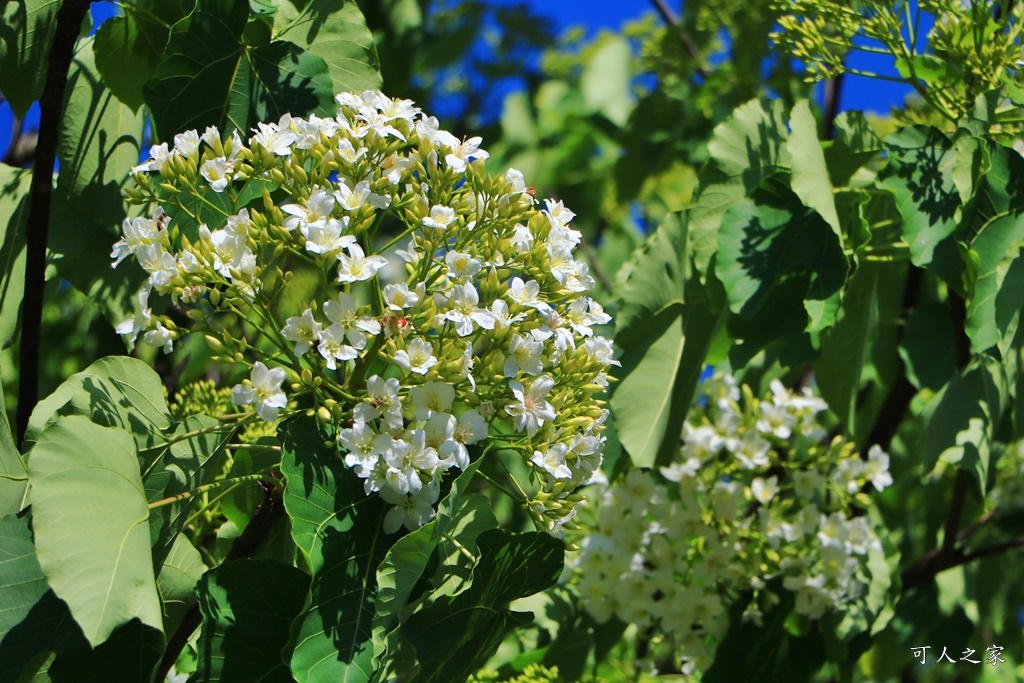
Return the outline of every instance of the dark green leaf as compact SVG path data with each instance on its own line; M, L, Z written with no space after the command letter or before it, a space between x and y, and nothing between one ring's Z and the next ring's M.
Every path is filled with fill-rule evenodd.
M841 243L843 234L836 208L832 184L829 177L825 156L818 138L818 125L810 109L807 100L798 103L792 109L790 123L790 136L786 143L792 165L791 188L804 205L815 210L835 232Z
M899 351L906 365L908 379L916 388L938 391L956 374L956 344L953 327L951 323L948 307L934 302L925 302L913 311L906 323Z
M74 415L60 418L43 432L32 449L29 465L31 481L30 498L38 559L52 589L65 601L92 646L103 643L117 627L136 617L160 631L163 624L151 557L147 529L148 510L131 435L122 429L98 426L82 416Z
M972 350L978 354L996 345L1005 358L1018 326L1021 309L1024 304L1024 259L1020 258L1020 246L1024 240L1024 159L1015 151L993 144L989 148L990 166L974 185L974 196L964 209L960 232L968 242L972 259L976 255L977 264L976 277L968 283L970 294L967 307L966 331L971 340Z
M157 138L165 140L184 130L218 126L222 133L237 129L246 133L260 121L276 120L285 113L301 116L317 111L324 113L333 101L331 76L324 60L290 42L278 40L257 48L244 44L243 33L250 14L248 0L199 0L195 10L172 28L164 54L153 76L144 87L145 100L152 110Z
M0 13L0 44L3 48L0 63L0 91L11 105L15 116L19 118L24 117L31 104L41 96L48 63L48 56L54 32L56 13L60 6L60 0L8 0Z
M12 515L0 518L0 652L3 652L3 642L9 632L26 618L29 613L49 589L37 559L29 527L28 515L20 519Z
M290 633L293 621L302 611L309 585L309 577L298 569L270 560L251 560L243 559L226 563L204 574L198 585L199 604L203 615L203 629L198 643L199 667L193 680L247 683L259 681L266 683L292 683L287 664L290 654Z
M0 386L0 520L10 514L17 513L24 507L28 488L28 473L26 464L17 447L7 417L5 400L2 386Z
M164 431L171 427L172 420L165 398L161 379L151 367L140 360L123 356L112 356L95 362L85 370L70 377L52 394L37 405L30 418L24 445L26 449L39 438L40 433L60 415L84 415L97 424L119 427L131 433L140 449L151 448L165 442Z
M377 569L377 588L373 626L376 655L380 655L384 648L384 636L397 622L400 612L405 607L439 543L466 523L466 519L471 517L493 522L487 528L497 527L486 498L465 493L480 464L479 460L473 463L455 480L449 493L439 504L436 519L423 527L400 538L389 550Z
M196 601L195 586L207 569L199 553L185 535L179 533L174 539L171 550L161 565L157 578L157 583L163 607L165 633L173 633L180 623L186 612Z
M458 595L442 597L427 608L412 615L404 625L403 635L415 648L422 668L419 679L425 683L448 683L465 680L488 660L508 631L529 621L531 614L508 611L508 606L512 601L541 591L553 585L561 572L564 550L562 542L544 533L513 534L498 528L480 534L477 540L480 558L473 572L472 584Z
M1006 379L999 363L991 359L978 359L943 387L925 407L921 417L924 423L918 445L925 473L930 472L940 458L946 463L958 465L960 469L971 474L983 497L987 484L989 463L995 432L1007 407L1007 395Z
M848 111L840 114L835 121L836 137L824 151L828 171L834 186L841 187L850 185L856 173L868 163L879 156L884 148L881 140L863 113L859 111Z
M222 424L216 419L201 415L187 417L176 427L169 439L181 439L188 434L196 435L174 443L168 448L159 450L143 458L143 477L148 503L174 496L210 483L222 473L225 452L223 448L233 435L232 429L215 429ZM158 568L169 552L191 509L195 498L189 497L153 510L148 519L154 562Z
M957 228L956 220L960 202L952 176L956 155L948 138L938 129L920 126L902 128L887 138L885 144L889 157L889 165L880 176L879 186L894 193L898 209L904 220L902 235L909 248L912 262L918 267L926 267L960 292L962 288L961 277L962 264L954 241L951 237Z
M100 26L95 35L96 67L104 83L118 100L136 112L143 104L143 86L155 70L159 57L151 48L140 28L131 15L109 18Z
M330 73L334 94L348 91L359 92L382 87L373 37L355 0L309 0L301 14L290 3L280 3L276 17L276 24L280 30L275 39L290 41L325 60Z
M786 145L786 123L783 115L784 105L780 100L753 100L736 109L731 117L716 127L708 144L711 160L700 175L700 191L690 216L690 243L697 268L704 273L718 245L718 231L724 214L733 203L746 196L766 179L789 168L790 160Z
M726 308L714 304L707 293L719 284L709 274L707 287L700 286L696 276L690 277L687 249L687 221L671 214L659 229L623 269L621 314L617 319L617 343L623 350L620 380L611 398L619 440L636 466L647 467L666 462L677 449L683 421L692 402L710 345L725 318Z
M28 190L30 182L30 171L15 169L0 164L0 222L0 255L0 348L6 348L12 345L16 339L20 322L22 297L24 293L26 246L25 228L28 212Z
M292 521L292 535L313 576L308 610L299 618L295 649L291 659L292 672L300 683L319 681L368 681L373 673L372 622L375 610L376 570L395 537L386 536L381 529L386 507L379 495L366 496L362 481L346 466L336 448L324 444L331 437L315 418L299 417L289 421L281 431L282 455L282 472L285 476L284 506Z
M777 681L796 683L807 681L825 663L826 655L820 636L795 636L786 631L785 622L791 611L794 601L793 593L781 591L781 601L765 615L763 626L743 620L742 615L750 600L749 594L737 601L729 611L729 626L716 651L714 661L702 676L703 683L773 683Z
M822 396L840 419L849 434L856 433L857 400L864 382L872 382L885 387L892 381L896 356L896 335L906 268L887 263L867 262L861 265L848 282L841 311L834 327L823 335L821 359L814 364L814 374Z
M780 185L758 189L750 198L737 202L726 212L719 235L719 248L715 269L725 288L731 310L750 320L767 292L785 279L796 278L807 283L802 303L808 314L807 330L813 337L832 325L838 312L848 264L835 232L815 212L803 207L789 191Z

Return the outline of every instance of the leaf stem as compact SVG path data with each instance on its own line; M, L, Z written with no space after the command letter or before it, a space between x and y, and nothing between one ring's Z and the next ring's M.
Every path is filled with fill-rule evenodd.
M196 495L227 484L233 484L242 483L250 481L259 481L267 476L263 473L259 473L221 480L205 485L201 486L195 489L162 499L149 504L148 509L153 510L190 498Z

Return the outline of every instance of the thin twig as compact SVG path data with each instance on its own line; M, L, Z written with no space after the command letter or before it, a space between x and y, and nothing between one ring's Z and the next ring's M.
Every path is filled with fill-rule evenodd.
M613 291L613 284L601 267L595 253L586 240L581 240L579 245L590 266L591 271L605 290L610 293Z
M76 42L91 0L64 0L57 13L54 36L49 55L45 82L40 101L40 124L29 197L29 213L25 228L27 240L24 296L22 301L19 370L19 391L17 415L18 442L23 442L30 415L38 400L39 361L41 341L41 323L44 295L46 255L53 189L53 174L61 125L64 96Z

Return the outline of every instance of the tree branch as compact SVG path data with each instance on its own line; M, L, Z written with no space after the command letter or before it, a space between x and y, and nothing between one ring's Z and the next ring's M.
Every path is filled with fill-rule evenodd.
M55 32L49 55L45 82L40 101L40 124L29 198L29 212L26 224L26 256L25 285L22 305L19 368L19 393L17 415L18 443L23 441L29 417L38 400L39 359L41 336L41 321L45 280L46 254L53 188L53 175L60 130L65 89L76 42L91 0L65 0L57 11Z

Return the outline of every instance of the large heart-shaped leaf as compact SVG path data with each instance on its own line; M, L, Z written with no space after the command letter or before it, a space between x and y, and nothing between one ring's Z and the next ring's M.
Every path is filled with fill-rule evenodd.
M65 601L90 644L94 646L104 642L118 626L136 618L162 632L162 617L150 552L147 505L131 435L121 429L100 426L81 416L61 417L42 434L32 450L29 462L33 523L38 560L54 592Z
M207 126L217 126L224 132L237 129L246 134L258 121L276 120L285 113L301 116L316 111L326 113L333 102L333 87L328 66L322 58L288 41L279 40L256 46L247 44L244 34L250 12L248 0L199 0L194 11L172 28L164 54L153 76L144 88L144 96L153 113L156 137L166 140L187 129L203 130Z
M335 93L350 91L357 92L381 88L381 82L377 55L373 37L355 0L309 0L300 12L289 2L280 2L274 22L278 28L277 39L289 41L324 59L329 71Z
M439 598L427 608L413 614L404 625L403 635L415 648L422 670L417 680L432 683L445 683L465 680L495 652L507 631L529 622L532 614L509 611L508 605L514 600L537 593L553 585L562 570L564 547L562 542L546 534L536 532L516 534L499 529L483 532L477 539L480 557L473 571L472 584L458 595Z
M292 535L313 575L309 608L300 619L297 640L291 662L292 672L300 683L324 681L369 681L373 673L372 622L375 610L376 570L394 539L383 534L382 525L386 506L378 495L366 496L360 479L347 467L334 447L324 445L330 436L315 418L299 417L288 422L281 434L282 450L282 471L286 478L284 505L292 521Z
M238 560L226 563L203 575L198 586L199 603L203 618L203 628L198 644L199 665L194 680L242 683L293 683L287 665L292 622L302 610L309 586L309 577L296 568L271 560Z
M33 102L41 96L48 63L48 56L55 28L57 11L61 4L60 0L14 0L6 3L0 15L0 91L11 105L16 117L20 118L24 116Z

